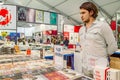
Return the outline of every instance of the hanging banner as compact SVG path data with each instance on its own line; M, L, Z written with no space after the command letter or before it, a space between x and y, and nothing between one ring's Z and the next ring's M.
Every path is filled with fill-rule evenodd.
M20 21L26 21L27 9L27 8L19 6L17 8L17 20Z
M36 10L36 14L35 21L37 23L43 23L44 21L44 12L42 11Z
M49 24L50 24L50 13L48 12L44 12L44 23Z
M35 22L35 10L33 9L27 8L27 13L26 18L26 22Z
M6 5L0 5L0 29L16 29L16 6Z
M110 23L110 26L112 30L116 30L116 21L112 20Z
M117 24L120 24L120 13L117 13Z
M52 12L50 14L50 24L55 25L57 25L57 14Z
M68 32L64 32L63 35L64 35L64 39L66 38L70 39L69 38L70 33Z
M72 25L64 25L64 32L74 32L74 26Z
M58 15L58 32L63 32L64 19L64 16L63 16L59 14Z
M74 39L75 41L75 37L74 33L69 33L69 43L74 44L75 44L75 42Z

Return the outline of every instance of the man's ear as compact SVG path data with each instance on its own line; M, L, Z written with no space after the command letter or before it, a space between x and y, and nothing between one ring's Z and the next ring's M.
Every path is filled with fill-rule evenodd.
M90 13L91 17L94 13L93 10L91 10Z

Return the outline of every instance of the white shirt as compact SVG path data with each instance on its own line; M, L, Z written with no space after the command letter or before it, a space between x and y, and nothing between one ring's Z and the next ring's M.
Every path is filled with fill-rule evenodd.
M82 49L82 53L92 55L97 57L101 57L99 56L103 57L103 56L105 57L109 54L113 54L115 50L116 52L117 48L117 43L115 39L112 31L110 27L107 23L98 21L96 19L95 23L94 21L90 28L87 29L84 24L83 28L82 26L79 32L80 40L80 44Z

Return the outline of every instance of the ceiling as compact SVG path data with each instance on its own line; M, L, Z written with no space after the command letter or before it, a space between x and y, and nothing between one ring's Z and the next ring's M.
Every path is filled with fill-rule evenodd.
M69 24L78 25L82 23L81 19L80 18L79 7L83 2L90 1L96 4L99 10L99 14L98 19L102 18L106 18L104 19L108 21L106 22L110 22L113 18L116 13L116 12L120 10L120 0L3 0L4 2L4 4L8 4L17 5L24 6L36 9L45 10L59 13L65 16L64 19L64 24Z

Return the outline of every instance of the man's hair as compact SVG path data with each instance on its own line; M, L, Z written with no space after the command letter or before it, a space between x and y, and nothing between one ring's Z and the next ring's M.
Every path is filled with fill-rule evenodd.
M86 2L84 3L80 6L80 9L85 9L89 11L89 12L92 11L93 11L93 16L92 14L93 18L96 18L98 15L98 10L96 6L94 6L96 5L91 2Z

